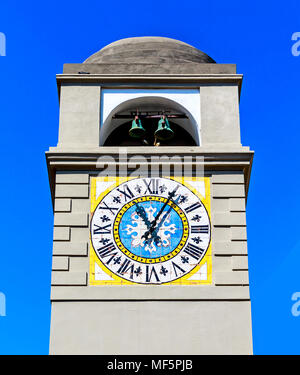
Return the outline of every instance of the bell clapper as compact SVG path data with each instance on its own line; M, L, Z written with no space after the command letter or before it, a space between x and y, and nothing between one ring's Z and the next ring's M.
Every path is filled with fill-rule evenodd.
M154 144L154 146L160 146L160 143L157 139L157 137L155 137Z

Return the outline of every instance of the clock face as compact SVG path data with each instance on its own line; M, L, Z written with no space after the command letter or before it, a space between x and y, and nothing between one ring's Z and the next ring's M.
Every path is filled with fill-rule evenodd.
M147 284L161 284L173 282L187 276L198 266L205 255L209 247L211 235L211 227L208 212L199 195L190 187L176 179L158 178L132 178L108 189L102 196L93 213L91 224L91 242L99 262L103 270L111 275L112 279L122 279L130 283Z

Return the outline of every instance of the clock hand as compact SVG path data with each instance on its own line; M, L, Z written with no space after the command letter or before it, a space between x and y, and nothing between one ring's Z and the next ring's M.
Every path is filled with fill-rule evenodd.
M157 237L159 238L159 242L161 242L161 240L159 236L157 234L160 228L163 224L169 214L172 209L172 206L170 206L168 210L165 213L163 217L160 222L156 228L153 228L153 231L150 233L151 235L150 239L147 239L146 237L146 243L152 242L152 239L154 239L157 245ZM180 194L174 201L174 202L176 205L179 200L181 196ZM146 232L142 238L149 232L150 231ZM148 238L148 235L147 236Z
M171 199L172 198L173 198L176 192L179 187L179 185L177 185L175 189L171 192L169 193L167 201L166 201L162 207L159 212L154 219L154 220L151 224L151 226L155 226L157 221L162 213L164 209L168 203Z
M143 207L141 207L137 202L136 207L137 207L136 210L137 215L140 216L145 223L148 229L151 227L151 224Z
M155 230L156 231L158 231L163 224L171 210L172 210L172 206L171 205L164 215L160 222ZM176 200L173 201L173 203L177 204L177 203L179 200L181 196L180 194L176 199Z
M161 239L159 235L158 236L156 231L153 231L150 238L147 238L145 241L145 243L149 245L149 243L150 245L153 239L155 243L157 246L161 241Z
M148 231L144 233L145 234L141 237L144 238L147 240L148 236L151 235L154 230L156 223L163 211L166 206L171 199L172 198L173 198L176 192L179 187L179 185L177 185L175 189L171 192L169 193L167 201L164 204L154 219L151 223L151 225Z
M140 216L145 223L148 229L151 227L151 224L147 217L147 215L143 207L142 207L138 204L136 204L137 207L136 212L138 216ZM156 234L154 234L153 237L155 241L156 245L157 244L161 241L160 237ZM148 243L148 240L146 240L146 243ZM152 238L151 236L151 240L152 242Z

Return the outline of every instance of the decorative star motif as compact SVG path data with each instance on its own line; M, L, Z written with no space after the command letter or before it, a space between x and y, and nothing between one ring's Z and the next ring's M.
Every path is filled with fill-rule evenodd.
M121 202L121 201L120 197L116 196L117 197L113 197L113 202L116 203L120 204Z
M118 257L113 259L114 264L120 264L121 262L121 256Z
M167 187L163 184L164 185L159 186L160 193L164 193L166 191Z
M201 218L201 216L197 214L197 215L194 216L191 220L199 222Z
M202 241L199 236L197 237L192 238L193 241L197 244L199 244L201 241L202 243Z
M188 197L186 196L181 196L179 202L180 203L184 203L188 202Z
M140 194L142 190L141 186L137 184L134 188L139 194Z
M162 274L163 276L167 276L166 275L168 272L168 270L163 266L161 266L160 274Z
M104 245L109 242L109 239L105 238L103 238L98 242L101 243Z
M110 218L107 216L105 215L99 218L103 221L101 222L104 222L110 221Z
M189 263L189 258L185 256L181 256L182 263Z
M134 272L136 275L137 276L141 275L142 273L141 267L139 266L140 267L136 268Z

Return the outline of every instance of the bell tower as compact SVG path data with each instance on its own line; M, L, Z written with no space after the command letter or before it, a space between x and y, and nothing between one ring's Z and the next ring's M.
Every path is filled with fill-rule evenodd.
M248 274L246 220L246 204L253 154L249 147L242 146L240 138L239 103L242 79L234 64L219 64L203 52L181 41L158 37L140 37L120 40L105 47L80 64L64 64L63 73L57 75L60 108L58 144L46 153L54 213L51 313L50 354L162 354L252 354L251 309Z

